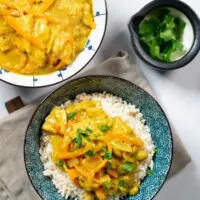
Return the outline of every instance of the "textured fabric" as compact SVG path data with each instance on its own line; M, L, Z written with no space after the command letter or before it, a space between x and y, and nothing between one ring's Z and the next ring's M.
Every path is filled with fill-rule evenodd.
M23 149L24 137L28 123L31 117L39 102L34 102L34 104L25 107L17 111L0 121L0 189L0 200L39 200L40 198L34 190L27 176L24 164ZM156 98L154 92L139 69L135 64L131 64L126 52L120 52L115 56L110 58L102 64L84 73L84 75L99 75L97 74L106 75L111 75L120 77L128 80L143 88L153 96ZM174 143L174 154L172 166L169 176L179 172L182 169L189 163L191 159L183 145L179 137L176 135L173 129Z

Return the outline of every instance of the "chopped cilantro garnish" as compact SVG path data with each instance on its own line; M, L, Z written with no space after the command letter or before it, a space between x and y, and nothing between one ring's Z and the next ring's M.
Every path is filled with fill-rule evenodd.
M83 130L79 128L77 129L77 133L83 136L84 137L88 137L93 131L89 128L85 128L87 129Z
M125 187L125 182L122 180L120 180L118 184L119 187Z
M81 135L83 131L82 129L78 128L77 131L78 134Z
M73 139L73 141L76 145L77 147L81 147L82 145L82 138L80 134L76 134L78 135Z
M93 130L87 127L86 130L86 132L93 133Z
M167 9L157 9L151 13L140 23L139 28L139 37L142 47L143 45L144 50L148 52L154 59L160 60L166 62L170 62L175 60L177 58L174 58L175 53L184 54L184 47L182 43L182 40L183 34L186 24L182 19L171 14L169 10Z
M73 120L77 113L78 112L72 112L68 114L67 117L68 120Z
M63 167L65 163L65 162L61 160L59 161L55 164L59 167Z
M78 127L77 132L78 134L83 136L84 137L88 137L89 135L87 132L79 128Z
M90 142L91 142L91 139L88 137L86 137L86 140Z
M103 187L106 189L110 189L110 182L109 181L105 181L103 184Z
M156 146L154 149L154 153L157 153L158 152L158 148Z
M149 177L150 176L153 174L153 170L149 169L148 169L146 173Z
M81 135L84 137L88 137L90 135L84 132L83 131Z
M115 194L117 194L121 192L120 188L117 188L116 192L115 190Z
M105 155L104 155L107 160L111 160L112 158L112 152L107 151L106 153L105 151Z
M99 129L103 132L107 132L110 128L110 127L106 125L102 125L102 127L101 125Z
M92 150L90 150L86 152L86 156L87 155L91 157L93 157L96 153Z
M107 151L106 147L104 146L103 145L102 149L104 153L104 157L109 160L113 159L112 158L112 152Z
M94 134L93 136L97 138L102 135L100 134Z
M127 172L133 172L131 171L135 170L136 166L135 164L128 162L122 164L122 169Z
M103 145L102 149L104 153L107 151L106 147L104 146Z

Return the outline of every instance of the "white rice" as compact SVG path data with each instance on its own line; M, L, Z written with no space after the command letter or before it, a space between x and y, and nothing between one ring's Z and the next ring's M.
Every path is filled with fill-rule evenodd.
M139 182L146 176L146 172L147 168L153 169L153 161L152 159L154 154L154 150L155 146L154 145L150 134L150 130L148 126L144 124L145 122L142 114L139 109L136 108L135 105L128 104L127 102L122 100L121 98L105 92L103 93L99 93L87 94L83 93L76 96L75 102L79 102L83 100L88 99L99 100L104 110L110 117L114 117L118 116L128 123L129 126L133 129L136 134L144 143L144 147L148 153L148 157L143 163L138 166L138 172L135 177ZM41 137L40 151L41 159L44 165L44 175L49 177L52 179L53 183L58 190L61 195L67 199L70 196L78 200L82 198L82 194L84 191L73 184L67 175L60 170L54 163L51 157L52 151L52 147L49 141L49 137L47 134L43 133ZM65 107L72 103L71 101L67 101L64 105L61 105L61 107ZM113 199L119 199L118 197Z

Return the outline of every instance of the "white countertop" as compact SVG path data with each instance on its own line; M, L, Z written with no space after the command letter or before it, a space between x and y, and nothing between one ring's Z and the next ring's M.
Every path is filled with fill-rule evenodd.
M192 157L193 161L182 171L177 175L168 181L155 199L158 200L166 200L170 199L175 200L196 200L200 199L200 124L199 120L200 106L200 54L187 66L178 70L165 73L161 73L152 69L142 62L137 59L138 64L144 73L152 86L156 92L159 101L184 143ZM88 68L97 64L113 54L120 49L124 49L128 51L131 57L134 57L133 51L131 45L127 24L131 16L146 4L150 0L108 0L108 25L105 37L102 45L99 51L93 60L89 65ZM17 96L20 96L26 104L40 96L46 94L60 85L58 85L46 88L36 89L29 89L12 86L2 82L0 82L0 118L7 115L7 112L4 105L5 102ZM198 14L200 16L200 0L185 0Z

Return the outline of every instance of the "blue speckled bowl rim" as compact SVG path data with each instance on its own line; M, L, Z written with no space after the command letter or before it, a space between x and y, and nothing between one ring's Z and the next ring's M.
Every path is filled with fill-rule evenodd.
M37 107L32 116L28 124L25 135L24 140L24 158L25 168L29 179L34 189L39 196L42 200L45 200L40 194L37 190L36 186L33 183L28 171L28 169L25 157L26 152L25 151L25 147L28 130L29 127L35 115L39 108L43 106L43 103L55 93L59 90L63 88L66 84L78 81L79 80L89 79L98 78L106 78L115 79L126 82L128 85L136 87L139 90L143 92L144 92L150 96L161 110L167 122L167 124L169 128L169 133L171 137L171 157L169 167L165 177L164 178L163 182L160 186L157 192L152 196L151 200L153 200L155 197L160 191L164 185L166 181L172 166L173 156L174 145L172 131L169 121L164 111L161 106L155 98L145 90L144 89L125 79L114 76L106 75L88 75L90 76L85 76L73 79L73 80L67 82L63 85L57 88L47 95Z
M10 85L16 86L22 88L43 88L53 86L61 83L68 80L76 75L84 69L92 60L95 56L99 50L101 46L105 36L107 28L108 20L108 11L107 0L104 0L105 2L106 17L105 26L104 32L100 43L97 49L96 50L96 51L89 61L79 70L75 73L69 77L65 79L55 83L49 85L37 86L31 87L33 86L25 86L14 84L4 80L0 79L0 81L1 81Z

